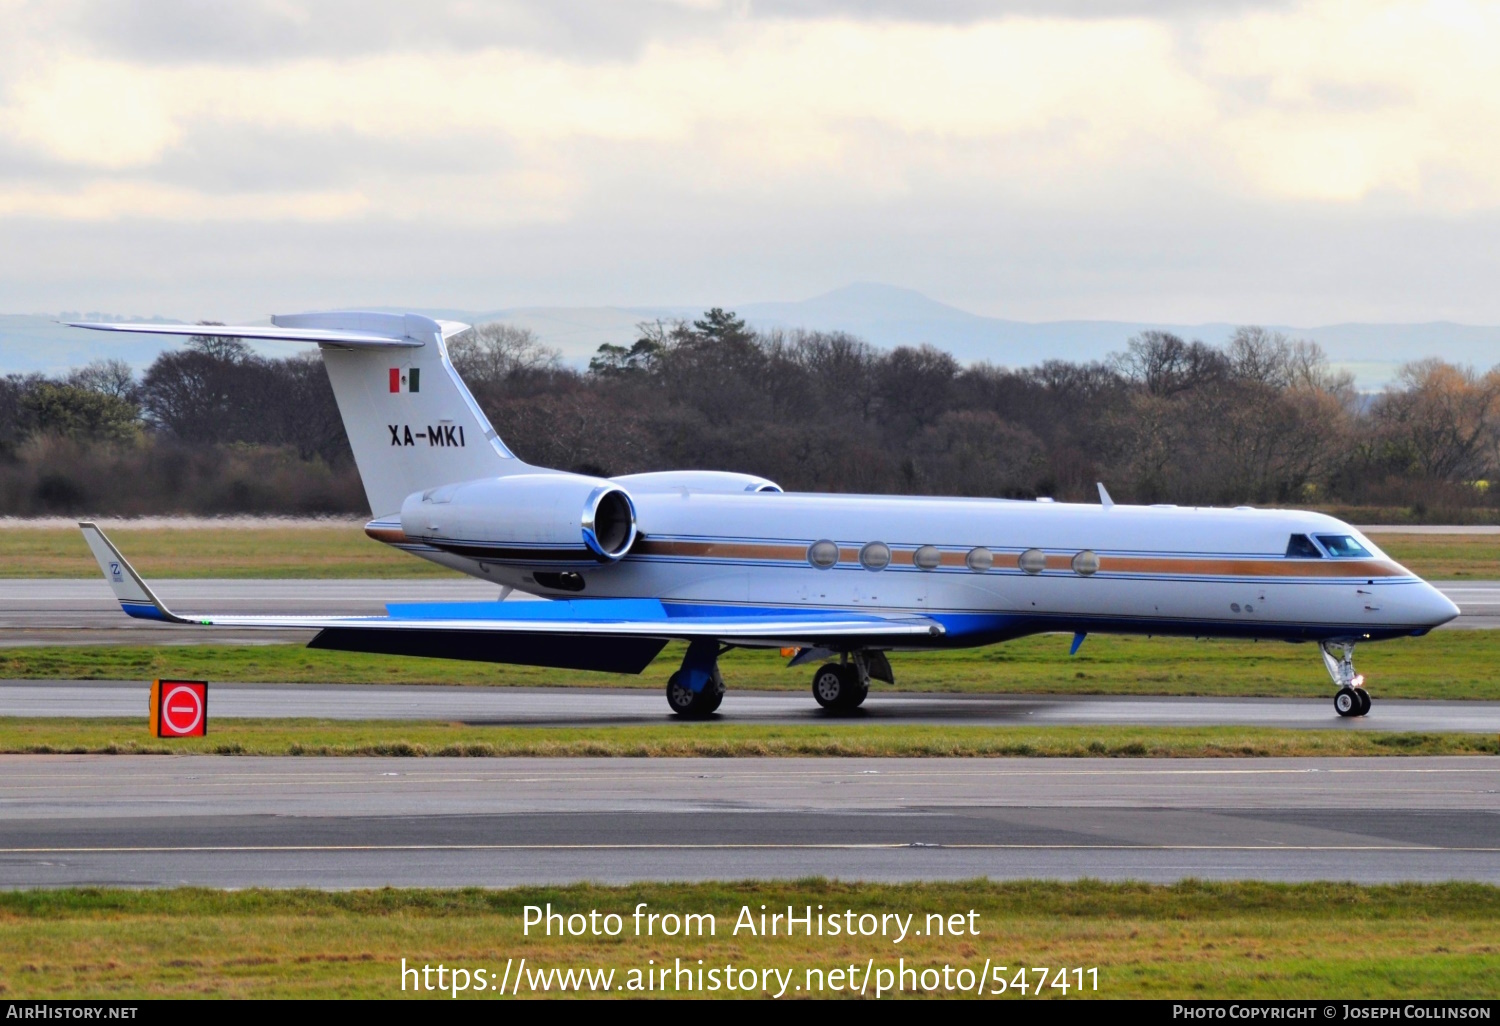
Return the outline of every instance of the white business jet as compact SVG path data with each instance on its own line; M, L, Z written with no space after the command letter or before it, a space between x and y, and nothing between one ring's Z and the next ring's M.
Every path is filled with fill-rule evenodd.
M734 472L675 471L602 478L529 466L507 449L447 358L446 340L468 327L412 314L332 312L273 317L273 327L79 323L76 327L115 331L302 341L319 345L374 517L365 527L372 538L469 575L556 601L389 605L383 617L223 616L169 611L93 523L80 525L126 614L173 623L254 629L317 628L311 647L630 673L642 672L670 640L688 642L681 665L665 686L669 707L684 718L711 715L725 694L718 657L732 647L787 649L793 666L817 662L812 695L827 710L850 710L863 703L872 680L893 682L886 652L987 645L1041 632L1071 632L1075 651L1088 632L1312 641L1334 683L1339 716L1364 716L1371 702L1352 662L1356 642L1422 635L1459 615L1455 605L1348 525L1325 515L1297 511L1116 505L1100 485L1100 505L982 499L785 493L771 481Z

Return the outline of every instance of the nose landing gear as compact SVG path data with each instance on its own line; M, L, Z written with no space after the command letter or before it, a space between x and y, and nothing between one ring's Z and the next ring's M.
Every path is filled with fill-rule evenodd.
M1328 642L1321 643L1320 652L1326 668L1338 689L1334 699L1334 707L1339 717L1357 717L1367 715L1373 702L1364 688L1364 676L1356 673L1353 664L1354 643L1350 642Z

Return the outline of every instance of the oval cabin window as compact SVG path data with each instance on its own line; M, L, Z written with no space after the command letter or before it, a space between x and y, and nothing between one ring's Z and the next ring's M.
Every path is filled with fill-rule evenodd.
M830 540L820 540L813 543L808 550L808 561L815 567L822 569L829 569L838 562L839 552L837 544Z
M1026 573L1034 575L1043 572L1046 568L1046 555L1041 549L1031 548L1022 553L1018 558L1018 567Z

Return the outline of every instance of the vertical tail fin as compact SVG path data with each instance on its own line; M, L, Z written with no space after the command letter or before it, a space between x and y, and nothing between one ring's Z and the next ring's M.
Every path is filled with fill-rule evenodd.
M407 348L380 349L320 341L322 355L373 514L378 517L399 511L403 500L414 492L444 484L529 470L507 449L450 362L445 341L468 326L410 314L332 312L272 317L278 327L308 330L356 331L398 337L422 344Z
M273 327L247 326L73 323L75 327L124 332L187 336L207 336L318 342L371 509L376 518L398 512L408 494L445 484L533 470L508 451L451 364L445 341L468 326L412 314L348 311L273 316Z

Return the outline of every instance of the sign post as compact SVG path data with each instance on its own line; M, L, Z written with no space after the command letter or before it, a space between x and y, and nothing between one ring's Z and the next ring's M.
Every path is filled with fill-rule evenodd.
M162 737L190 737L207 735L207 681L159 680L152 681L149 710L151 736Z

